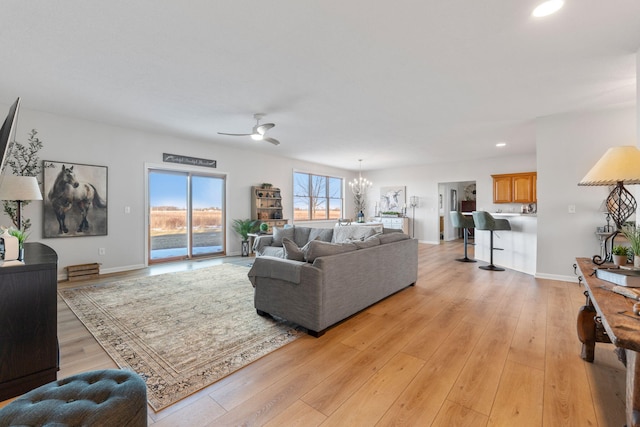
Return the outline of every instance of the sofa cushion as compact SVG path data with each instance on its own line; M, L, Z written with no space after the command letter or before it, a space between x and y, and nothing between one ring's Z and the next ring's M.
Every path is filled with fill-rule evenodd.
M268 256L275 257L284 258L284 247L266 246L261 249L260 257L261 256Z
M285 237L282 241L284 249L284 258L291 260L301 261L305 261L304 251L293 241Z
M349 226L339 226L334 228L332 243L343 243L354 240L363 240L378 233L382 232L381 227L369 226L362 226L353 225Z
M294 227L294 238L293 240L298 247L302 247L306 244L312 239L309 238L311 229L310 227Z
M283 238L287 238L291 240L294 240L295 227L281 228L273 227L273 239L272 246L281 247L283 246Z
M305 257L306 261L312 263L316 258L350 252L357 250L357 247L352 243L331 243L318 240L314 240L309 243L305 252Z
M333 235L333 228L311 228L309 236L308 241L317 240L327 242L331 242Z
M381 235L377 236L379 239L381 244L383 244L395 242L403 240L410 239L410 238L411 237L404 233L392 232L394 233L383 234L379 234Z
M364 249L380 245L380 240L377 235L375 235L368 238L363 241L358 240L354 240L353 243L358 249Z

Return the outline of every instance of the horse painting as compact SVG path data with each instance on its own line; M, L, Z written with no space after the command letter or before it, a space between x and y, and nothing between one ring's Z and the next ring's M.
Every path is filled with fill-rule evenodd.
M77 181L74 171L74 166L67 167L63 164L48 194L48 198L51 204L57 219L59 227L59 234L67 233L69 231L65 222L67 212L74 208L80 213L80 221L77 230L78 234L88 232L90 227L87 218L89 211L92 206L99 208L107 208L106 202L101 197L93 184L86 182Z

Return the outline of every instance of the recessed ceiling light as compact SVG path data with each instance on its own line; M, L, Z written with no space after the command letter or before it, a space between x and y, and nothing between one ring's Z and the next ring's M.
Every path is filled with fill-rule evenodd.
M496 147L503 147L507 145L505 142L498 142L500 143L496 143Z
M564 4L564 0L549 0L542 3L536 7L532 13L532 16L537 17L544 17L552 14L558 11Z

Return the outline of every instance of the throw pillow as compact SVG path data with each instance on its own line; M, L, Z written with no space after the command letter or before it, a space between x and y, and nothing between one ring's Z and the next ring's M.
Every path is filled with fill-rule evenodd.
M305 261L304 252L299 248L297 244L291 240L286 237L282 239L282 243L284 248L284 255L285 259L300 261Z
M308 240L310 241L315 240L319 240L327 242L330 242L332 238L334 229L330 228L311 228Z
M294 227L284 228L273 227L273 237L272 246L283 247L283 238L287 238L290 240L294 240Z
M335 227L333 234L332 243L342 243L346 242L350 240L363 240L381 231L372 226L362 226L353 225L349 226L341 226Z
M358 249L364 249L381 245L380 240L377 235L368 238L363 241L355 241L353 242Z
M312 263L316 258L326 256L334 255L354 251L358 248L352 243L337 244L318 240L314 240L308 243L305 253L305 257L306 261Z

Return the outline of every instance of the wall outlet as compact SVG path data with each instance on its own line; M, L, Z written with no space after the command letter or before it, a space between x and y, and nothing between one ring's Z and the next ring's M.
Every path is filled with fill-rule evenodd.
M126 214L130 214L131 212L131 207L129 206L125 206L124 209L124 213Z
M104 248L99 248L99 255L105 255L106 253L106 249Z
M568 208L568 213L573 214L577 213L576 212L576 206L574 205L569 205Z

